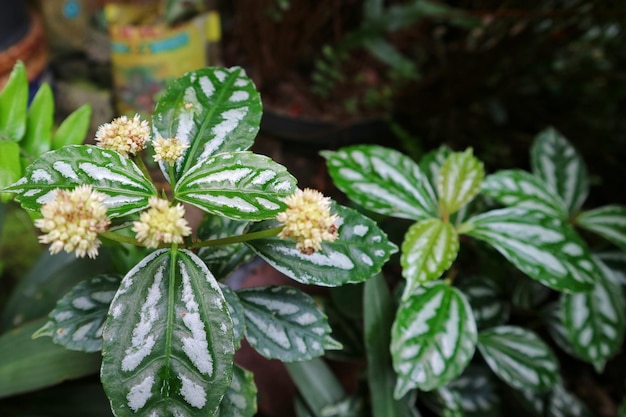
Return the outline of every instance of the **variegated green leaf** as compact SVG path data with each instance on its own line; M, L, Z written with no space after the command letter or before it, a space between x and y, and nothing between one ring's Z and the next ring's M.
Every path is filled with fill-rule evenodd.
M391 350L394 368L399 375L394 395L398 399L413 388L429 391L443 386L461 374L473 356L477 338L476 327L470 306L462 292L441 281L434 281L417 288L408 298L401 303L392 328Z
M405 297L410 295L417 286L440 277L442 273L448 269L456 258L459 250L459 238L457 232L451 224L436 218L431 218L413 224L408 230L404 238L401 257L402 273L407 282L404 292Z
M59 300L55 309L50 313L48 322L33 335L33 337L50 336L54 342L69 349L88 352L95 352L101 350L102 344L102 332L105 318L111 302L120 284L121 277L114 275L100 275L82 282L72 289L69 293Z
M244 335L244 328L245 324L244 309L235 291L233 290L225 284L219 283L221 289L228 306L228 310L232 320L233 326L233 338L237 348Z
M484 176L484 168L483 163L473 156L473 152L471 148L463 152L455 152L450 154L440 169L436 184L439 204L439 212L444 218L448 218L450 214L454 213L473 199L479 192Z
M220 153L200 161L185 173L177 183L174 193L176 199L196 206L207 212L224 216L233 219L257 221L272 218L285 209L284 198L296 190L296 179L287 172L286 168L267 157L249 152Z
M172 82L156 104L153 120L153 128L155 136L159 135L165 138L176 137L190 146L175 166L175 175L177 179L195 165L207 157L220 153L247 150L253 143L259 128L262 110L260 97L251 79L247 77L244 70L238 67L231 68L205 68L190 72ZM168 177L166 165L161 164L162 171Z
M218 417L253 417L257 411L257 389L254 380L254 375L245 369L235 365L233 369L233 377L230 385L223 398L219 408Z
M578 356L593 364L598 372L602 372L606 361L618 351L622 344L626 327L626 306L619 286L611 270L599 259L595 258L599 271L593 290L588 292L576 294L563 294L561 301L561 310L567 338Z
M295 288L283 286L266 286L236 291L244 308L245 324L245 337L252 347L265 357L272 359L279 359L284 362L304 361L323 355L327 339L331 331L325 315L321 312L312 298L303 292Z
M510 311L510 305L500 288L496 284L493 280L485 277L475 277L460 282L458 286L466 296L472 308L473 312L478 328L486 328L501 324L508 320Z
M451 382L448 386L449 389L458 393L461 408L465 417L498 417L502 415L500 408L501 404L500 398L498 394L498 386L495 382L495 378L485 365L480 365L470 364L460 377Z
M518 389L539 390L544 390L554 386L559 380L558 363L551 349L534 333L521 327L511 326L499 326L478 333L478 347L483 357L493 372L506 383Z
M537 417L593 417L582 401L567 391L561 383L557 383L554 388L546 392L539 392L528 390L514 391L514 392L523 405Z
M57 150L45 153L26 168L25 176L7 189L16 194L16 198L26 209L38 211L42 205L52 199L56 189L72 189L81 184L88 184L108 197L104 203L108 207L107 216L117 217L138 211L148 206L148 199L158 194L155 187L141 172L131 160L122 156L116 152L89 145L70 145Z
M525 171L519 170L502 170L486 177L482 185L482 193L491 198L506 206L520 206L529 209L540 211L553 216L566 219L568 214L565 204L558 195L553 192L540 178Z
M452 151L448 146L444 145L437 149L426 154L419 162L419 168L429 180L434 189L436 185L440 170L443 165Z
M568 339L567 332L563 324L563 315L561 311L560 300L559 301L548 304L541 310L541 317L552 339L558 347L571 356L578 358L578 357L572 345Z
M461 398L459 392L451 389L447 386L444 386L434 391L421 393L420 398L424 403L438 415L442 417L464 417L465 415L461 403Z
M525 309L533 309L542 304L553 294L552 290L539 282L524 276L519 276L515 281L512 289L511 302L513 306Z
M597 270L585 243L571 227L563 221L538 211L534 211L519 207L514 207L490 211L472 218L465 223L467 234L486 242L492 246L521 271L544 284L559 291L574 292L588 291L592 288Z
M218 284L202 261L191 252L163 249L151 253L126 275L111 305L103 333L103 359L101 379L115 415L119 417L132 416L154 417L215 415L224 394L231 384L234 351L232 324L226 303Z
M618 251L609 251L605 252L595 253L594 256L596 256L611 270L616 281L623 291L626 287L626 252Z
M626 251L626 207L619 205L608 205L591 210L582 212L575 218L576 224L603 237L613 243L621 249Z
M330 211L339 215L338 226L338 239L333 242L323 242L321 250L310 255L302 254L293 241L274 237L247 241L247 245L274 268L298 282L323 286L337 286L349 283L362 282L381 270L382 266L397 249L393 243L389 242L385 233L377 226L375 222L356 211L333 203ZM251 227L250 232L268 229L280 225L275 221L266 221Z
M564 136L552 128L548 128L538 134L531 150L531 161L533 173L542 179L552 192L556 193L564 202L570 214L575 214L580 208L588 195L589 187L589 181L586 167L580 155Z
M231 274L239 265L248 261L253 257L253 252L246 246L242 243L236 243L232 244L212 246L200 248L197 255L206 263L209 269L218 280L222 280ZM198 228L198 238L203 241L226 238L232 236L243 234L249 222L232 220L224 217L208 214Z
M386 215L417 220L421 220L432 217L436 217L437 211L434 192L428 180L413 160L399 152L388 148L370 145L361 145L341 149L335 152L326 151L321 154L326 158L329 172L336 186L348 195L350 199L370 210Z

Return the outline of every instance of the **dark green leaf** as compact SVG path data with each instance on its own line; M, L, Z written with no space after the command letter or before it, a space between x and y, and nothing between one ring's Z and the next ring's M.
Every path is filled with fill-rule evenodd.
M175 166L175 174L177 179L200 161L210 156L220 153L246 150L252 145L258 132L262 113L261 100L251 79L247 77L244 70L238 67L231 68L205 68L190 72L172 82L157 103L153 117L153 126L155 134L166 138L175 137L190 145L183 157ZM160 164L163 172L167 176L167 166Z
M102 330L108 309L121 281L121 277L116 275L100 275L81 282L66 295L58 301L56 308L49 315L48 322L33 335L33 337L50 336L54 342L69 349L87 352L93 352L100 351L102 346Z
M149 198L158 194L151 181L146 178L135 164L130 160L113 151L87 145L70 145L55 151L47 152L27 167L25 176L7 189L17 194L16 198L26 209L38 211L44 203L52 199L56 189L72 189L81 184L90 184L94 189L108 196L104 203L108 207L107 216L112 217L118 217L138 211L148 206Z
M523 405L539 417L593 417L581 400L565 390L562 384L558 383L553 389L547 392L539 392L527 390L521 391L515 391L516 396L521 400Z
M473 312L478 328L485 328L504 323L508 320L510 311L510 305L493 279L485 277L475 277L461 282L458 287L466 296L472 308Z
M226 285L219 282L219 284L227 304L229 313L233 323L233 338L235 346L238 347L244 335L245 318L244 313L244 309L235 291Z
M470 364L460 377L450 383L447 388L458 393L462 410L465 417L497 417L501 416L501 403L496 382L488 367L481 365Z
M211 156L199 162L183 174L177 183L174 193L176 199L196 206L207 212L235 219L257 221L273 218L287 207L283 199L296 190L296 179L289 174L285 167L274 162L268 157L248 152L230 152Z
M252 417L256 414L257 408L257 389L254 380L254 375L250 372L236 365L233 367L233 378L230 385L223 398L219 408L218 417Z
M575 218L576 224L601 236L613 243L622 250L626 251L626 207L619 205L610 205L601 207L588 211L583 212Z
M52 149L59 149L66 145L78 145L83 143L85 139L89 129L92 112L91 105L85 104L77 109L69 115L66 119L62 121L52 138Z
M36 157L50 149L52 130L54 122L54 101L52 91L48 84L44 83L39 89L35 95L28 111L25 134L24 139L21 145L24 151L31 156Z
M312 298L301 291L291 287L269 286L236 291L244 308L245 324L245 337L252 347L265 357L272 359L279 359L284 362L290 362L307 360L323 355L326 342L331 330L327 323L326 316L321 312Z
M436 197L430 184L415 162L408 157L395 150L378 146L366 145L361 145L341 149L335 152L326 151L321 154L326 158L329 172L336 186L347 194L349 198L366 208L375 212L391 216L419 220L437 216Z
M385 233L379 229L375 222L356 211L333 203L331 210L339 216L338 225L338 239L333 242L323 242L321 250L310 255L302 254L300 250L296 248L295 242L277 237L252 240L246 243L254 251L267 262L282 273L301 283L325 286L336 286L364 281L381 270L382 266L397 249L393 243L389 242ZM250 232L267 229L278 226L279 222L270 221L260 223L252 227Z
M232 322L220 287L202 261L189 251L162 249L150 254L126 275L111 305L103 333L103 361L101 373L102 382L116 417L155 415L189 417L216 414L223 396L231 384L234 351Z

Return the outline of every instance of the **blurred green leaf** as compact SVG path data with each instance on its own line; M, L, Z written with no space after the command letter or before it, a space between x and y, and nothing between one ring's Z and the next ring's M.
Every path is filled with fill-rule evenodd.
M52 90L48 84L44 83L39 89L35 95L28 111L25 136L21 145L24 151L31 157L36 157L50 149L51 143L52 130L54 122L54 100Z
M91 105L85 104L74 111L62 122L52 137L51 147L56 150L66 145L78 145L83 143L86 137L90 125L90 121L92 113Z
M25 67L20 60L13 68L8 80L0 94L0 139L18 142L22 140L26 129L28 94L28 82Z

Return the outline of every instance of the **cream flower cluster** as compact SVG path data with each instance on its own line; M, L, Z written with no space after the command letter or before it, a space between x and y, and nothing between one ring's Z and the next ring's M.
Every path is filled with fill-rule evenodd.
M277 215L277 220L284 223L284 227L281 231L278 236L282 238L288 238L297 242L296 247L304 254L311 254L321 249L322 240L331 242L337 239L337 227L335 224L338 219L336 214L330 215L330 198L324 196L319 191L308 189L299 190L285 199L288 208Z
M98 239L98 234L106 230L110 223L106 213L107 209L103 202L107 196L93 190L90 185L81 185L72 190L56 190L54 199L44 204L41 209L43 218L35 220L35 226L45 233L39 237L40 242L51 245L49 250L54 255L64 249L67 253L76 252L76 257L82 257L86 255L93 259L97 256L100 243Z
M170 206L168 201L152 196L149 200L149 209L141 213L139 221L134 222L132 229L136 234L137 240L151 248L157 248L160 243L183 243L183 237L191 234L191 230L188 223L184 217L185 211L182 205Z
M161 161L172 164L178 160L182 155L184 150L190 146L186 143L184 143L179 139L175 137L167 139L159 137L152 142L155 152L154 158L156 162Z
M147 121L141 120L139 115L136 115L131 119L124 115L115 119L110 123L103 124L97 129L95 140L100 147L116 151L126 157L130 154L134 155L145 148L147 142L150 138L150 129Z

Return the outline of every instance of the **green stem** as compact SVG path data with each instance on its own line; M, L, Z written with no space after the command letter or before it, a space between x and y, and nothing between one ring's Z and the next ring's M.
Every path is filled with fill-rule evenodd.
M241 235L234 236L223 238L215 239L193 243L190 247L193 248L197 248L213 246L224 245L244 242L257 239L265 238L277 235L282 230L284 226L280 226L256 232L249 233Z
M113 241L130 244L136 246L144 246L144 245L134 238L132 237L120 235L110 231L100 232L100 236Z
M168 162L167 167L168 165L168 171L169 181L171 188L173 194L176 182L173 164Z
M146 166L143 160L140 155L136 155L133 159L137 166L144 175L148 180L152 181L152 179Z

